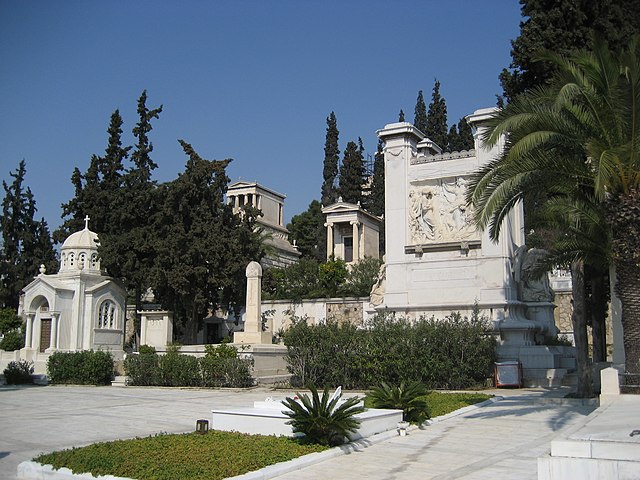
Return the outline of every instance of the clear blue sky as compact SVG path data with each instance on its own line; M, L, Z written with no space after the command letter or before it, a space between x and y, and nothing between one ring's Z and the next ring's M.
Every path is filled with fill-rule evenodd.
M227 173L232 180L253 180L286 195L285 220L305 210L311 200L320 198L326 118L331 111L336 111L342 151L348 141L362 137L368 155L376 151L376 130L397 120L401 107L412 122L417 92L422 89L428 105L435 78L439 79L448 108L449 124L479 108L493 106L500 90L498 74L510 61L510 40L519 35L520 9L517 0L390 1L386 0L140 1L54 1L0 0L0 178L9 181L21 158L27 161L26 183L34 192L39 212L54 230L61 222L60 204L72 198L71 173L76 166L85 172L91 155L105 152L109 116L118 107L124 120L125 143L133 144L131 130L137 120L136 102L143 89L148 91L148 107L165 106L150 135L154 147L153 158L159 166L153 177L160 182L174 179L187 162L177 140L190 142L204 159L234 158Z

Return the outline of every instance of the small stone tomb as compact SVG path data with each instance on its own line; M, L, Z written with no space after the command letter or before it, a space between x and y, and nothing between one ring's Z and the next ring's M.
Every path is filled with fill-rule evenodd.
M234 431L251 434L294 436L292 426L285 423L291 419L282 412L288 409L283 405L282 400L277 400L269 397L262 401L255 401L253 407L242 407L220 410L212 409L212 428L217 430ZM402 410L380 409L368 409L354 416L360 420L360 426L357 431L348 437L351 441L369 437L379 433L397 429L398 423L402 421ZM334 393L334 397L342 393L340 388Z

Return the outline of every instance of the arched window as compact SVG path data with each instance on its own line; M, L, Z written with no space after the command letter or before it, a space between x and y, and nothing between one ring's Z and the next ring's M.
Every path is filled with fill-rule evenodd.
M97 268L98 258L98 257L97 253L93 253L91 256L91 268L93 269Z
M67 261L67 257L65 253L64 252L61 256L61 260L62 268L65 268L66 266Z
M105 300L101 305L99 309L98 324L98 328L105 329L116 329L116 306L114 302L110 300Z
M73 252L70 252L68 258L69 266L70 268L74 267L74 264L75 256Z
M86 255L87 254L83 252L79 254L78 263L78 269L83 270L85 267Z

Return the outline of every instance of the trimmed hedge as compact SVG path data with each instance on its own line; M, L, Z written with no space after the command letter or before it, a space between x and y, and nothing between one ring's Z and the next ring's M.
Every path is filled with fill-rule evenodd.
M247 387L253 385L251 374L252 361L244 359L237 358L237 351L234 347L222 346L206 348L207 354L202 358L181 354L174 350L170 350L164 355L159 355L155 353L141 353L137 355L128 355L124 362L124 370L128 377L128 384L142 386L168 386L175 387L179 386L216 387Z
M483 386L490 375L496 356L496 343L494 337L488 334L489 328L487 322L476 313L469 319L464 318L458 313L454 313L441 320L422 318L415 322L402 318L380 315L373 320L367 329L357 329L354 325L329 321L324 324L310 326L303 320L299 320L284 333L284 343L288 348L287 359L289 371L293 374L292 382L296 385L303 386L311 383L336 387L340 385L349 389L367 389L378 385L382 382L397 385L403 382L419 382L431 389L459 389Z
M49 382L53 384L101 385L109 385L114 377L114 361L110 352L86 350L77 352L54 352L49 358L47 364L47 371Z

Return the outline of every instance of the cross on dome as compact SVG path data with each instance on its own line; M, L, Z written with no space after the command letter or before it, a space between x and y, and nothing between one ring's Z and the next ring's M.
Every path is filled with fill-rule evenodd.
M85 225L85 229L89 230L88 229L88 225L90 218L87 214L84 219Z

